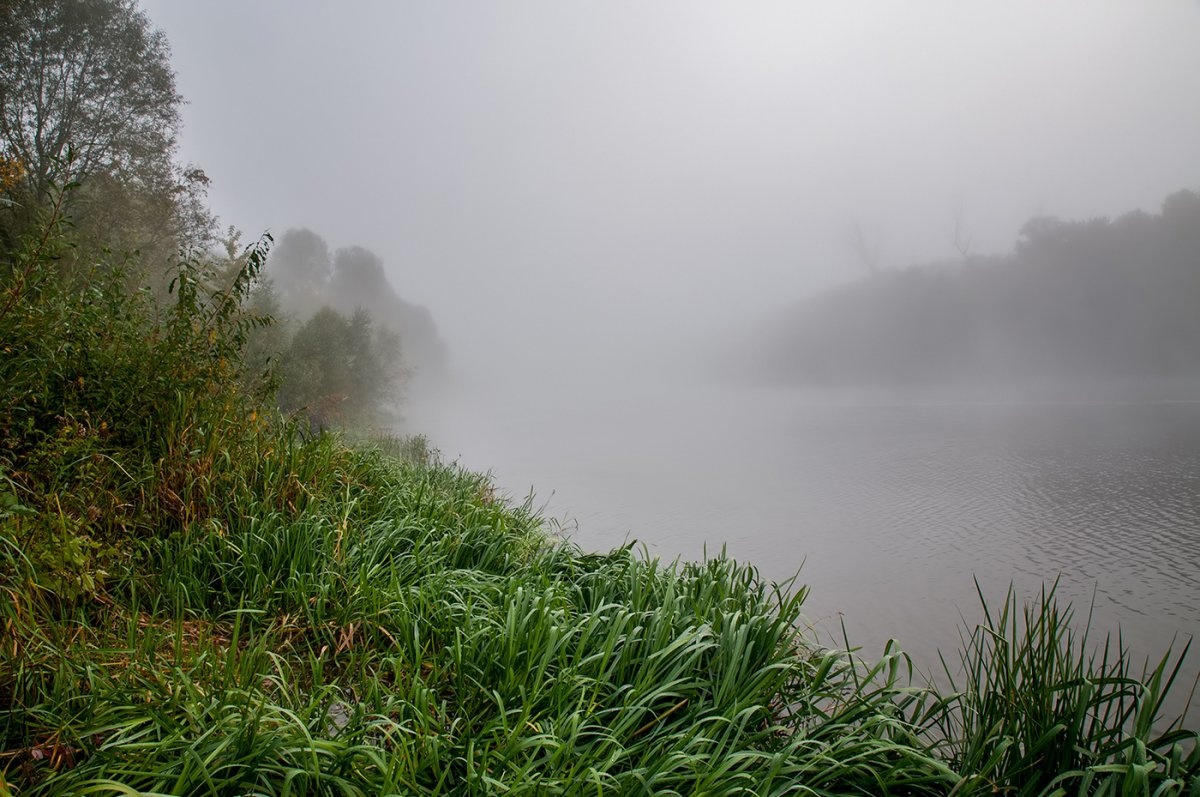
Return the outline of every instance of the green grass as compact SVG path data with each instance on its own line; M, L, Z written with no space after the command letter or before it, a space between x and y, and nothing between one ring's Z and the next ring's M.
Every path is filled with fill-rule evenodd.
M144 792L179 794L410 793L877 793L880 784L949 782L950 774L910 745L915 736L882 692L857 689L850 675L858 670L844 654L812 652L796 637L804 591L784 592L726 559L667 567L624 549L600 556L546 541L535 516L491 501L480 478L448 467L402 465L371 454L354 454L339 496L290 521L260 515L224 533L179 533L161 540L145 557L161 563L161 577L131 580L120 602L87 618L65 617L52 605L6 605L4 616L22 645L0 658L10 710L3 715L11 781L25 794L83 793L111 781Z
M1178 724L1159 732L1163 700L1184 668L1184 652L1137 673L1121 644L1094 649L1049 592L1025 610L1012 594L967 635L951 689L925 688L904 653L890 645L877 662L819 645L804 632L805 587L765 582L755 569L720 556L699 563L661 563L630 547L592 554L553 537L532 509L499 501L487 478L438 463L425 440L365 442L305 434L243 394L236 374L248 319L238 303L258 261L250 257L232 292L203 292L203 267L185 264L177 305L161 308L104 268L84 276L57 273L52 230L11 256L0 302L0 701L0 795L471 795L1200 794L1197 733Z
M1096 646L1089 641L1090 618L1081 626L1075 626L1072 606L1058 603L1055 584L1042 590L1039 600L1022 606L1011 588L996 611L979 591L985 621L964 636L958 669L942 661L950 689L933 701L922 723L933 731L937 749L964 777L961 793L989 793L998 786L1013 794L1193 794L1200 788L1200 757L1195 730L1185 729L1183 716L1161 729L1165 702L1186 664L1190 641L1176 654L1169 650L1155 663L1138 668L1121 638L1106 637Z

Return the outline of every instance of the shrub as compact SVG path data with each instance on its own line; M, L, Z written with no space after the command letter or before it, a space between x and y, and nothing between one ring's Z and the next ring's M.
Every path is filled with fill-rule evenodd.
M37 565L44 585L66 600L96 591L111 567L131 554L130 541L140 536L165 534L212 516L224 492L243 477L236 452L254 435L256 407L239 386L241 352L250 329L266 321L243 312L242 304L265 259L269 236L248 248L238 272L226 290L206 288L214 270L197 257L184 258L172 287L173 303L160 307L147 291L129 291L121 264L95 263L83 272L62 273L58 258L70 248L69 225L61 213L66 187L42 224L0 267L7 275L0 297L0 469L12 493L32 512L0 521L6 538L17 541Z

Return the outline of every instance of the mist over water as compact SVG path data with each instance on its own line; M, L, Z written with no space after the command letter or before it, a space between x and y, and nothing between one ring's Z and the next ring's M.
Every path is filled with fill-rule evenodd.
M602 549L636 538L666 560L725 549L775 578L811 584L810 616L830 635L844 618L852 641L876 650L890 636L921 655L956 644L959 619L976 609L973 577L994 597L1011 581L1027 596L1056 577L1083 614L1095 589L1097 625L1148 651L1200 629L1195 577L1200 564L1200 284L1200 46L1200 6L1190 0L775 3L391 4L149 3L144 6L169 37L186 109L182 153L205 166L217 211L246 230L317 230L331 252L369 250L396 302L421 310L417 325L445 373L408 384L404 430L425 433L448 458L492 473L514 501L528 494L583 547Z
M955 235L977 255L1008 252L1023 224L1036 215L1080 219L1158 209L1167 194L1200 185L1194 142L1200 137L1199 7L1189 0L1103 0L903 3L665 2L646 7L601 2L567 6L551 2L455 7L370 1L342 8L284 2L190 4L147 0L148 14L168 34L185 107L182 155L203 165L213 182L210 195L222 219L252 232L306 227L322 234L332 249L360 245L380 256L399 295L430 309L460 372L492 371L516 379L567 360L587 360L602 372L629 351L672 351L672 342L742 326L828 287L867 275L854 230L882 269L956 256Z

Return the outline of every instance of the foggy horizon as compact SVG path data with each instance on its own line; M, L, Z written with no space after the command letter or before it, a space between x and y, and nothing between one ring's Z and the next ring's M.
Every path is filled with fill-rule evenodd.
M180 155L208 172L215 212L250 235L307 227L338 248L361 245L377 254L401 297L429 308L459 374L535 374L546 370L623 369L641 355L652 372L657 358L738 329L827 287L865 276L850 237L856 224L885 269L954 257L956 233L979 255L1011 252L1021 225L1034 215L1076 220L1158 209L1167 194L1200 187L1194 142L1200 139L1200 4L1195 2L949 3L743 4L400 6L382 3L336 9L280 3L186 5L153 1L143 7L170 40L183 109Z

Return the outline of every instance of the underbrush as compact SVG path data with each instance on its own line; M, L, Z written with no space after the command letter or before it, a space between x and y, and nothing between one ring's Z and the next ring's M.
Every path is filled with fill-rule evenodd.
M60 275L54 254L67 240L55 219L7 263L0 314L0 795L121 794L237 795L514 794L864 794L1200 794L1200 762L1194 730L1157 731L1164 696L1183 668L1182 653L1137 674L1120 644L1096 654L1049 593L1023 613L1012 596L965 639L959 685L940 692L922 685L905 654L890 646L876 663L817 645L803 633L805 588L764 582L754 569L719 557L701 563L659 563L628 547L597 555L552 539L531 508L498 500L487 478L437 463L426 441L355 442L292 425L243 392L240 353L254 319L241 306L266 249L251 248L230 288L215 291L202 263L184 263L170 307L126 289L116 269Z

